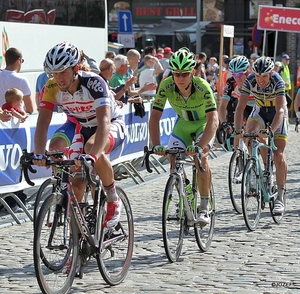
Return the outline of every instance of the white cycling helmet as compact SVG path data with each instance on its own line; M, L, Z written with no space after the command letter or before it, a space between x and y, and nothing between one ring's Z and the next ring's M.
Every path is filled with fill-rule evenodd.
M270 57L262 56L255 61L252 66L252 69L255 74L260 75L270 73L273 71L274 67L274 63Z
M77 47L69 42L63 42L56 45L47 52L44 64L44 68L45 72L49 74L59 72L61 72L67 69L67 68L76 66L80 60L80 53Z

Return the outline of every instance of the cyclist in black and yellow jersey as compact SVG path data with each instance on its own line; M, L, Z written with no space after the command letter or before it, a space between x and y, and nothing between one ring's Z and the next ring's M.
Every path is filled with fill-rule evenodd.
M235 114L235 127L237 134L242 129L243 123L243 112L247 104L249 96L252 95L255 97L255 104L251 113L247 120L246 129L246 133L258 133L261 129L265 129L268 123L274 132L274 142L277 148L274 152L274 161L276 168L276 180L278 188L278 192L273 211L274 214L282 214L285 209L283 198L285 191L287 169L287 165L284 156L284 151L287 142L288 126L288 118L287 104L285 94L285 84L279 74L274 71L274 62L268 57L263 56L257 59L252 66L253 73L248 76L244 82L241 91L240 99L239 99ZM266 150L260 150L264 159Z
M210 221L207 211L211 185L211 173L208 162L208 153L213 144L218 122L217 106L210 85L203 79L197 76L193 76L192 71L196 64L195 55L186 48L181 48L177 52L173 53L169 60L169 65L172 71L172 75L161 82L154 101L149 124L150 137L153 145L153 149L156 154L165 155L165 147L161 146L159 121L163 112L167 100L178 116L168 144L168 148L182 148L187 150L187 155L195 155L192 137L195 136L195 141L202 151L201 160L205 172L197 172L197 182L201 198L200 213L197 221L208 224ZM174 165L171 159L171 171L173 171Z

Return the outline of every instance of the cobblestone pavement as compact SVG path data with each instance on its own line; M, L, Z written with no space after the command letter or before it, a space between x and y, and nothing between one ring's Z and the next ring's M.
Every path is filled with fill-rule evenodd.
M127 277L123 283L115 287L109 287L102 279L94 259L85 269L83 280L75 279L70 293L223 293L300 293L300 255L299 240L300 234L299 203L299 188L300 168L298 136L291 125L290 135L286 155L288 163L287 199L287 210L283 222L279 225L274 223L267 208L263 212L260 224L256 231L252 232L247 231L242 215L237 215L233 210L228 195L227 176L230 153L226 154L210 161L213 174L215 191L217 202L216 206L217 210L214 238L210 250L205 253L200 253L193 236L185 237L181 259L176 263L169 263L164 252L161 229L161 210L164 185L167 178L166 174L159 176L143 185L136 185L130 188L124 181L124 186L127 191L131 201L134 216L135 236L134 252L131 267ZM1 238L0 261L0 281L1 293L40 293L35 276L32 254L32 242L33 236L32 223L28 220L20 225L7 226L3 225L3 218L6 222L10 221L1 216L2 224L0 230Z

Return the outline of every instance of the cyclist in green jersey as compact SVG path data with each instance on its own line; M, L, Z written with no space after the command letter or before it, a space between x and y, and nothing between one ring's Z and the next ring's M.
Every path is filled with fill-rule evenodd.
M169 64L172 71L172 75L161 82L154 101L149 124L149 128L150 136L155 154L161 155L165 155L165 146L160 145L160 126L159 122L163 112L167 100L177 114L177 118L171 135L169 139L168 148L183 148L187 150L185 155L195 155L195 148L193 144L193 136L195 140L195 144L200 147L201 153L201 160L205 173L198 170L197 177L198 188L201 196L200 212L198 221L204 223L208 224L210 221L207 211L208 201L210 193L211 183L211 172L208 162L208 154L211 147L213 146L214 138L218 125L217 105L213 93L209 84L203 79L197 76L193 76L192 71L196 64L195 55L186 48L181 48L170 57ZM172 173L174 166L174 159L170 157L171 169Z

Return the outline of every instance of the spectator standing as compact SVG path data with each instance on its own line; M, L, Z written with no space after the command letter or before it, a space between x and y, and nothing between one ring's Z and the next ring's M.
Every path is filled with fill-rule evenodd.
M110 89L116 101L119 106L122 106L123 102L125 103L129 102L134 103L142 103L142 99L139 97L133 98L129 98L129 97L126 93L131 85L131 81L128 78L124 84L117 85L116 87L110 87ZM100 75L109 85L109 82L114 74L115 66L114 62L111 59L107 58L101 61L99 66L100 70Z
M163 58L159 59L159 61L163 68L163 72L157 75L157 84L159 85L162 80L163 80L164 72L170 68L169 65L169 59L170 57L173 53L172 49L169 47L165 47L163 53Z
M5 98L5 92L10 88L16 88L20 90L23 94L23 98L26 112L31 114L34 110L33 101L31 97L31 91L29 82L26 78L21 76L19 72L24 61L21 51L15 48L10 48L6 51L5 56L6 68L0 72L0 101L1 105L5 103L4 96Z
M198 56L199 56L199 60L201 61L201 67L200 65L201 71L201 78L205 79L205 80L207 79L206 74L206 69L205 65L207 58L207 56L205 52L200 52Z
M289 64L290 58L288 54L283 54L282 57L282 73L281 75L284 81L285 85L285 91L288 92L291 90L291 84L290 75Z
M172 49L169 47L165 47L164 50L163 54L164 56L161 60L160 58L160 62L162 66L164 71L169 68L169 59L170 57L173 53Z
M280 61L276 61L278 62L275 62L274 71L280 74L281 74L282 67L282 63Z
M254 53L253 50L253 43L251 39L249 39L247 43L247 45L244 51L244 55L249 59L250 59L251 54Z
M23 94L23 99L25 108L24 111L31 114L34 110L33 101L31 97L31 93L29 81L24 77L19 74L22 64L24 61L21 51L19 49L11 47L6 51L5 56L6 67L0 73L0 102L2 106L5 102L5 99L4 99L6 91L11 88L16 88L20 90ZM12 197L7 197L6 200L7 203L11 208L14 212L21 212L23 211ZM23 193L23 190L15 192L15 193L26 206L29 206L26 201L27 195ZM4 114L8 112L6 110Z
M154 57L156 56L156 50L155 46L147 46L146 48L145 46L144 52L144 56L149 55L150 55ZM141 60L138 66L139 72L145 68L143 68L144 66L144 60Z
M158 59L155 57L148 55L147 54L144 58L144 63L146 68L140 73L139 79L139 83L140 87L144 86L148 83L157 83L156 76L161 73L163 73L163 68ZM144 92L141 95L143 98L149 101L154 97L156 93L156 89L152 89Z
M114 51L107 51L105 55L105 58L108 58L112 60L116 57L116 55Z
M215 57L210 57L209 60L209 62L207 66L206 73L207 80L210 84L213 91L215 92L216 90L216 85L218 78L218 76L219 66L217 62L217 58Z

